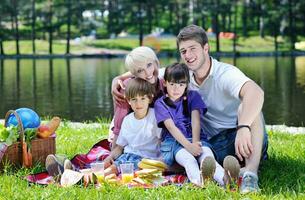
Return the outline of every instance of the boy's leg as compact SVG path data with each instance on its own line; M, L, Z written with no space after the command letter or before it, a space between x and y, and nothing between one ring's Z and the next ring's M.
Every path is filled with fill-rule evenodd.
M175 158L177 163L184 167L188 177L190 181L191 182L197 185L201 185L201 179L199 167L197 161L193 155L186 150L187 149L182 148L175 154Z

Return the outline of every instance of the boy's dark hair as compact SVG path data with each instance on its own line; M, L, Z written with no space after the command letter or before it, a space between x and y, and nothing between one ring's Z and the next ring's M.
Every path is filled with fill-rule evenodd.
M182 63L175 63L165 68L164 80L168 82L178 83L185 82L188 87L189 80L190 82L189 71L186 65ZM187 87L186 88L183 95L183 113L185 116L189 116L188 106L187 93ZM168 97L167 96L164 100L167 105L171 107L175 107L174 102ZM164 88L164 91L167 95L167 90L168 89Z
M199 43L202 47L207 43L208 43L208 38L204 29L196 25L189 25L180 30L180 31L176 39L177 48L179 49L179 43L182 41L193 40Z
M152 100L155 90L153 85L146 81L142 79L138 78L134 78L129 81L126 87L125 94L125 96L128 100L137 96L142 96L146 95Z

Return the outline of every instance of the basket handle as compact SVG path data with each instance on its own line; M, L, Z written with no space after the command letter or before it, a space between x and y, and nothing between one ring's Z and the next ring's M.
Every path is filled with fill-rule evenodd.
M28 152L23 152L24 150L23 146L25 141L23 140L25 139L24 134L24 128L20 117L16 111L14 110L10 110L6 113L5 118L5 127L7 127L8 119L11 114L15 115L16 118L18 123L19 132L19 136L21 147L21 151L22 155ZM24 159L23 155L22 158L22 165L25 162Z

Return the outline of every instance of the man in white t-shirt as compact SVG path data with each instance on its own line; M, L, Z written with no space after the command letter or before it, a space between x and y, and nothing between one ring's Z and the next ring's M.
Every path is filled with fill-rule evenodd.
M222 164L224 156L231 155L236 155L241 162L245 162L245 166L242 170L242 181L240 189L241 193L256 192L259 190L257 172L261 158L267 158L267 135L265 129L264 121L261 112L264 100L264 92L256 83L247 77L236 67L225 63L220 62L210 57L208 39L206 33L201 27L195 25L191 25L182 29L177 37L177 45L182 59L191 71L190 76L190 89L197 90L206 104L208 109L201 121L204 132L208 134L210 143L212 144L218 162Z

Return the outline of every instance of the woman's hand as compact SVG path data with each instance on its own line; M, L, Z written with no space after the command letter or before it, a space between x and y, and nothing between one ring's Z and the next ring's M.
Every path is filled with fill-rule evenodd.
M111 92L115 101L119 104L122 102L126 102L125 101L124 95L120 92L121 89L125 89L125 87L122 80L121 80L119 76L115 77L112 81L112 85Z

